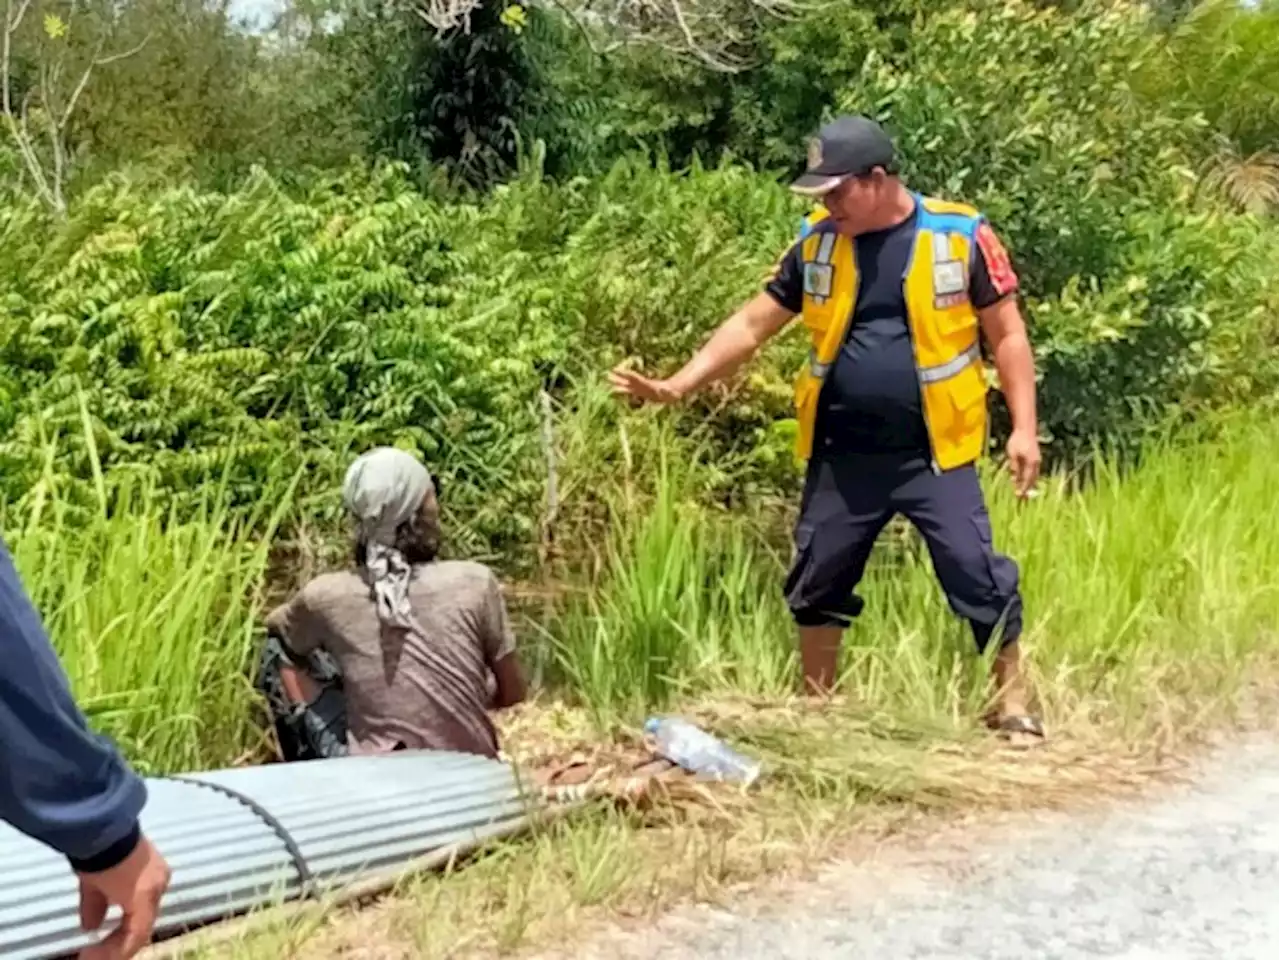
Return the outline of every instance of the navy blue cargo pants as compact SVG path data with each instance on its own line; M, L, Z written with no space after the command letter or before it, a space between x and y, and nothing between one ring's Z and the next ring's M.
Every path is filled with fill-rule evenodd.
M785 585L787 602L799 626L845 626L862 611L863 601L855 593L877 536L895 514L903 514L924 537L937 575L953 611L970 622L979 650L983 650L999 627L1002 643L1015 642L1022 631L1022 609L1016 563L994 550L990 521L974 466L935 473L927 460L916 454L833 454L825 451L810 460L796 533L796 555Z

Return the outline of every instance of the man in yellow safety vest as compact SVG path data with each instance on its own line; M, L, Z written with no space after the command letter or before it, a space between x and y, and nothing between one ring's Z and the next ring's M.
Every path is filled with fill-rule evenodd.
M974 465L987 443L986 381L980 342L986 336L1013 422L1006 454L1019 497L1028 496L1039 473L1034 361L1016 296L1018 282L1008 256L986 219L970 206L922 197L899 180L895 146L880 127L864 117L845 116L823 127L809 145L808 169L791 189L820 201L823 208L805 220L799 238L780 260L765 289L725 322L685 366L668 379L651 379L620 367L609 375L616 393L639 401L673 403L734 371L798 314L811 338L811 351L796 385L799 456L809 462L785 596L799 629L802 666L807 690L822 693L833 688L842 633L863 608L855 592L877 535L895 514L904 514L923 535L952 610L969 621L980 651L997 635L1001 646L993 664L999 703L992 722L1010 736L1042 738L1045 730L1029 709L1019 653L1022 613L1017 564L993 548L990 523Z

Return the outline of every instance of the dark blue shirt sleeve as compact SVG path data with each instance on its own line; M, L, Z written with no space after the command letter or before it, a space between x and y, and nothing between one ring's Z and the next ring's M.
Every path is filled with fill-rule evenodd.
M0 819L63 854L80 870L104 870L116 865L130 853L138 838L138 817L146 798L145 785L109 744L92 733L71 695L69 685L36 612L23 587L7 548L0 542Z
M782 306L793 313L800 313L803 305L803 266L801 242L795 242L775 265L766 283L765 290Z

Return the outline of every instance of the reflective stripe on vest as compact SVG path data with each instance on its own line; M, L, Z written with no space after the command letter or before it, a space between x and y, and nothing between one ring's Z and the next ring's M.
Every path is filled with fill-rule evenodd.
M933 254L935 263L951 260L950 242L948 234L942 231L932 232Z
M980 359L981 355L980 343L976 340L971 346L951 360L945 363L929 367L919 368L919 379L922 384L934 383L949 379L959 374L974 362Z
M805 263L805 294L819 304L825 304L830 297L832 269L831 262L836 240L835 233L825 233L819 239L815 259L810 263ZM815 272L818 268L825 269L826 284L820 287Z

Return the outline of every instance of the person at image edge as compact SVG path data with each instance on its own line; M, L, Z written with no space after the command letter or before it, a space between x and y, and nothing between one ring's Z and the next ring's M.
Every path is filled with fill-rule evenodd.
M0 542L0 744L0 819L66 856L79 879L80 921L86 932L101 928L110 905L123 911L119 925L108 937L80 952L81 960L127 960L150 942L161 899L170 882L170 868L139 828L138 817L146 798L146 786L109 744L93 735L71 695L69 685L37 613L23 587L7 547Z

